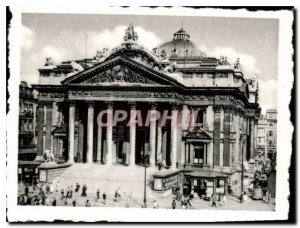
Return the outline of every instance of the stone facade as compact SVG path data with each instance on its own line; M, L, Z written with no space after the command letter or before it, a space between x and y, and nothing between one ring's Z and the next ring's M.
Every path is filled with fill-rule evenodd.
M39 69L40 75L39 84L32 86L39 92L38 121L38 155L42 155L45 149L52 148L56 157L70 163L78 162L108 164L120 163L131 166L142 163L147 163L151 166L156 166L160 161L167 167L174 169L185 167L220 172L231 175L240 169L243 152L245 161L254 158L254 149L255 129L260 110L257 100L258 94L256 80L246 80L238 64L231 66L225 58L218 59L205 56L201 51L192 49L196 47L191 44L189 51L193 55L170 55L170 44L167 51L164 45L152 51L146 50L135 42L138 38L135 32L127 31L123 43L115 49L98 52L94 59L68 61L55 65L52 61L48 61L43 68ZM151 120L149 126L140 126L134 122L132 117L127 119L128 125L121 122L114 126L113 118L118 110L124 110L131 117L135 116L137 110L141 111L143 119L145 113L168 113L169 118L166 124L162 124L162 118ZM174 34L177 43L182 39L191 38L184 32ZM105 122L102 126L98 121L100 111L105 111ZM190 117L182 125L178 124L186 114Z

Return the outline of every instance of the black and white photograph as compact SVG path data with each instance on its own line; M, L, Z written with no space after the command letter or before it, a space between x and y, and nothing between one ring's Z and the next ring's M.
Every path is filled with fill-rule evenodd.
M8 195L8 219L12 221L52 221L56 219L72 221L128 221L133 222L154 221L232 221L285 219L289 210L289 172L293 127L289 120L290 112L288 108L293 80L292 11L259 11L251 12L246 10L167 8L112 8L86 11L46 10L12 7L12 27L9 39L20 43L11 48L10 62L11 76L10 80L14 87L9 87L11 95L7 155L8 183L12 190Z

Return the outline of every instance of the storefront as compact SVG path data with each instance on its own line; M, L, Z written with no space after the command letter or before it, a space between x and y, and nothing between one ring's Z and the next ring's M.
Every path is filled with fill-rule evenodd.
M35 161L19 161L18 164L18 181L23 182L31 183L36 179L38 179L38 169L37 167L42 163Z
M200 197L204 199L210 199L210 198L212 194L216 194L218 198L222 195L227 194L227 175L219 173L196 171L194 171L189 173L185 173L185 176L188 181L188 186L184 187L187 188L190 196L193 197Z

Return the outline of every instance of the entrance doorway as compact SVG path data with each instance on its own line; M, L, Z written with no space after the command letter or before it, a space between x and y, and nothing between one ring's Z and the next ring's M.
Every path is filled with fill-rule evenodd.
M125 164L126 162L128 152L129 148L127 148L129 146L128 137L128 127L124 126L117 126L115 130L115 134L116 138L115 137L116 149L116 162L119 163ZM126 148L126 144L128 144L128 145Z
M198 145L195 145L194 150L194 158L193 163L198 166L203 167L204 161L204 147L203 143L199 143Z
M147 156L145 156L147 153L148 148L147 145L148 140L147 139L149 135L147 129L137 129L136 148L136 164L148 164L149 162Z

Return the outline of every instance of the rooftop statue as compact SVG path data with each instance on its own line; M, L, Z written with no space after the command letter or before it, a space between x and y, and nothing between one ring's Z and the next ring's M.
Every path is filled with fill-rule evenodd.
M126 41L137 41L138 39L137 33L134 30L132 23L131 23L129 27L125 30L125 34L124 39Z
M239 70L241 70L240 58L237 58L237 59L234 65L234 69Z
M229 63L226 56L221 55L219 60L219 64L222 65L229 65Z
M55 63L53 59L51 58L53 57L48 57L47 56L46 61L44 65L46 66L55 65Z
M109 49L107 48L103 48L102 51L98 50L97 51L95 56L94 57L95 60L98 61L103 57L107 56Z

